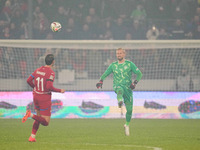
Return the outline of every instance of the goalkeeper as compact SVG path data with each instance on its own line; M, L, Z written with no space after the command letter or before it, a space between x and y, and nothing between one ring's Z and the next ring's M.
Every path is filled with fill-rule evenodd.
M100 80L96 85L97 89L102 88L103 82L107 76L113 73L113 88L115 92L117 95L118 104L119 108L121 108L124 102L126 109L126 122L124 126L126 136L129 136L129 124L131 120L133 107L133 94L132 90L135 89L136 86L142 77L142 73L141 72L134 63L125 59L125 54L126 56L125 50L121 48L118 48L116 51L116 56L118 60L118 61L112 63L103 74L100 78ZM136 79L132 84L132 73L136 74L137 75Z

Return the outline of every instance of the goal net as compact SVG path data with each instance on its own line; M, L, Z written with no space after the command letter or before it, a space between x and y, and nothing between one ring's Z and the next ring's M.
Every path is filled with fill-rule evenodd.
M115 50L120 47L124 48L126 51L126 59L133 61L142 72L143 76L136 89L142 91L200 91L200 40L180 40L174 41L170 40L148 41L124 41L112 40L108 41L92 40L0 40L0 91L29 91L32 89L27 85L26 80L31 73L37 68L44 64L44 59L47 54L52 53L54 54L56 63L54 69L56 75L56 79L54 84L56 87L63 88L69 91L95 91L96 89L95 85L98 81L100 77L111 63L116 60ZM112 90L112 74L106 78L102 90L108 91ZM133 74L133 80L136 78Z

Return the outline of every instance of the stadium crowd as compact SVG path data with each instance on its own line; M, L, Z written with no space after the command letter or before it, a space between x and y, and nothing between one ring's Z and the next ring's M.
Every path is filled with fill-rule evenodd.
M81 40L84 39L98 39L107 40L111 39L118 40L165 39L200 39L200 8L198 0L100 0L75 0L71 1L61 0L56 1L56 3L52 0L32 0L32 12L29 12L30 8L27 0L2 0L0 7L0 39L66 39L70 40L77 39ZM50 22L57 21L62 24L62 32L54 34L50 29ZM33 16L31 20L29 13ZM31 25L31 28L27 27ZM32 35L28 34L32 32Z

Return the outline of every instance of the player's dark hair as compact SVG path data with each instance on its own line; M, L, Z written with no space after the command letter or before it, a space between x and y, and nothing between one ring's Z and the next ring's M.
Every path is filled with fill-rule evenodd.
M46 65L51 65L53 63L54 59L54 55L53 54L49 54L45 57L45 61Z

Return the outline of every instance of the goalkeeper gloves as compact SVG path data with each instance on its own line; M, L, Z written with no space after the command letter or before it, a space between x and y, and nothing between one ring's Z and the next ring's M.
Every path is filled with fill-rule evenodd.
M131 83L130 87L133 91L135 89L136 85L138 82L136 79L133 83Z
M103 80L100 80L96 85L96 87L99 88L97 89L102 88L103 82Z

